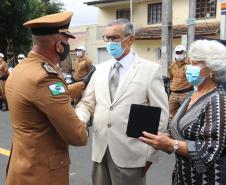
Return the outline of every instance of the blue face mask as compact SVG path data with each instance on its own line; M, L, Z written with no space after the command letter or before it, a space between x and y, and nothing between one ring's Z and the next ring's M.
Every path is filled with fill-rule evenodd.
M126 38L124 38L121 42L111 42L107 42L107 44L106 48L109 54L113 56L115 58L119 58L124 52L126 48L124 49L122 48L122 44L120 43L122 42L128 38L127 36Z
M201 85L205 79L205 77L203 77L200 75L200 71L202 67L195 66L189 65L187 65L186 68L186 78L188 82L192 85L197 86Z

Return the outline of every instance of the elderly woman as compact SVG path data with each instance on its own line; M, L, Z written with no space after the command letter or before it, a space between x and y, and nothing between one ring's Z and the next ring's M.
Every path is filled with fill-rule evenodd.
M186 98L173 119L171 124L170 135L161 133L155 135L145 132L144 133L144 137L139 138L144 142L149 144L156 149L162 150L168 153L175 152L176 162L172 183L174 185L190 185L194 184L201 185L207 184L212 185L216 184L225 185L226 183L226 93L220 84L226 80L226 48L221 44L216 41L198 40L193 43L190 48L189 57L192 65L187 65L186 70L186 78L191 84L197 87L197 90Z

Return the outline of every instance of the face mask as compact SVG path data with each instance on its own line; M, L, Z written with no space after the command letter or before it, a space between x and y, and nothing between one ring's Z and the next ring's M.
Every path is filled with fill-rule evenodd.
M20 62L24 59L18 59L18 63L22 63Z
M186 68L186 78L188 82L192 85L197 86L201 85L204 82L205 78L206 77L203 77L200 75L200 71L202 67L195 66L189 65L187 65Z
M185 58L185 54L181 54L181 55L176 54L175 57L178 62L179 60L179 62L184 60Z
M114 57L115 58L119 58L124 53L125 49L122 48L121 42L108 42L107 45L106 50L107 48L108 53Z
M69 47L70 49L69 44L65 44L65 43L61 41L61 43L60 43L63 47L64 48L64 52L62 53L58 53L59 57L60 57L60 61L64 61L67 57L69 53Z
M83 52L81 51L77 51L76 54L79 58L80 57L83 55Z
M126 48L124 49L123 50L122 45L121 43L129 37L127 37L125 38L120 42L108 42L106 48L109 54L113 56L115 58L119 58L124 52Z

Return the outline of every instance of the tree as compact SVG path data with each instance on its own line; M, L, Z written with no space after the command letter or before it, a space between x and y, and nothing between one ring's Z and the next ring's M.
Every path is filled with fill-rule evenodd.
M26 53L30 50L31 44L31 37L30 30L24 27L23 23L29 20L45 15L62 11L63 4L57 1L43 0L4 0L0 4L0 10L1 14L0 19L0 52L3 52L7 56L14 57L18 55L18 53Z

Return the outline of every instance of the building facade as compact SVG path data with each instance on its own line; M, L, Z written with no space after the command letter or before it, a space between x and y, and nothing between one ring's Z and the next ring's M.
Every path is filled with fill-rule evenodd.
M84 32L85 36L84 44L87 49L89 57L96 63L100 63L110 58L105 48L106 43L103 41L102 37L104 32L104 28L107 24L116 19L123 18L131 20L135 26L136 31L135 38L135 42L133 48L138 54L144 58L151 60L155 62L160 62L161 56L161 31L162 1L160 0L114 0L94 0L86 2L86 5L98 7L99 11L98 25L87 26ZM221 8L221 0L197 0L196 11L196 19L195 23L196 27L196 37L202 37L218 39L220 30ZM189 0L172 0L172 6L173 14L172 18L173 24L173 48L179 44L186 44L187 24L189 13ZM132 1L132 12L130 9Z

